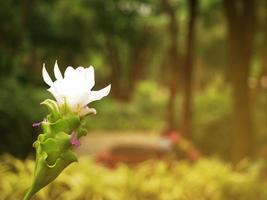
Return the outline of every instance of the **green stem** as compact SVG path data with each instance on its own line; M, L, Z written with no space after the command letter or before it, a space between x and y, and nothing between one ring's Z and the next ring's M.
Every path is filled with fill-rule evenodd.
M23 200L31 200L31 199L34 195L36 192L37 191L33 190L33 187L30 187L25 195Z

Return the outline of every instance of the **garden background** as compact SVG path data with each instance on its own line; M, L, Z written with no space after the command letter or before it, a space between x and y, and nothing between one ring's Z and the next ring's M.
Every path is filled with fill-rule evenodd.
M80 162L71 166L52 184L37 195L35 199L106 200L237 200L267 200L267 194L267 93L267 2L263 0L247 1L243 0L53 0L6 0L0 2L0 190L0 199L7 200L21 199L31 181L33 167L34 151L33 144L41 130L31 127L34 122L42 121L47 112L40 104L45 98L53 98L46 89L48 88L42 79L41 73L43 62L51 75L56 59L62 72L69 66L94 66L96 75L96 89L102 88L111 82L112 88L110 95L99 102L89 104L99 112L87 120L88 135L82 142L82 146L77 151L81 157Z

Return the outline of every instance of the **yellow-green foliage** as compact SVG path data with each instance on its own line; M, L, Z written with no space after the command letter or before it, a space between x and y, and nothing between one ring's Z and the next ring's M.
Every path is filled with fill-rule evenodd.
M264 181L259 179L257 170L248 170L241 173L233 171L230 165L225 164L217 160L213 160L203 159L193 165L183 162L170 163L162 161L148 161L135 167L128 167L122 164L115 169L108 169L100 166L91 161L87 158L82 158L79 162L72 165L62 173L56 181L38 193L34 200L256 200L267 200L267 185ZM0 200L21 200L26 188L30 185L33 170L34 162L31 160L22 161L9 156L4 156L0 164Z

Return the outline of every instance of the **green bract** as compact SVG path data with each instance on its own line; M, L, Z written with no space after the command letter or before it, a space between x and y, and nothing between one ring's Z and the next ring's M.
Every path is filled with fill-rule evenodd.
M36 149L36 162L33 182L27 193L24 198L24 200L29 200L37 192L44 187L50 183L69 165L73 162L77 161L77 157L74 151L73 152L73 147L70 141L72 132L77 132L77 140L82 136L87 134L87 131L83 127L82 120L85 116L82 117L72 111L71 110L66 103L59 106L55 101L48 99L40 104L47 106L49 113L46 118L41 124L42 132L34 143L33 145Z

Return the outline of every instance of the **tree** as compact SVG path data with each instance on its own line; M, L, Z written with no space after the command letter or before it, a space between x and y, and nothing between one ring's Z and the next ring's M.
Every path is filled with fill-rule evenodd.
M263 1L263 5L262 6L264 10L261 22L262 22L261 24L263 36L263 39L260 51L261 62L262 70L261 68L261 73L259 78L260 80L263 84L264 86L264 79L266 79L267 75L267 27L266 23L267 19L267 2L265 1Z
M252 136L252 125L249 99L248 84L248 79L252 55L254 38L256 17L255 14L255 1L239 0L241 1L233 0L224 0L224 7L227 23L229 43L229 65L230 79L232 83L233 91L232 98L233 96L233 161L237 162L252 152L253 139Z
M169 0L162 0L162 4L164 8L165 13L166 13L169 19L168 29L170 40L169 53L168 57L169 59L168 66L170 71L169 94L167 106L167 119L168 125L167 130L172 131L177 129L176 124L175 111L176 113L175 104L176 96L177 92L178 76L178 67L181 62L180 54L179 56L178 53L178 22L176 18L176 14L177 14L176 8L172 7Z
M127 101L131 100L135 88L138 81L143 78L143 75L145 68L148 64L150 57L152 57L152 49L154 34L153 24L148 23L151 16L152 5L148 1L138 0L133 1L131 0L112 0L110 1L102 0L87 1L87 7L94 7L95 22L95 31L98 32L98 35L102 36L98 44L98 50L102 51L104 63L110 68L110 79L112 83L112 94L117 100Z
M191 131L192 115L192 84L193 68L194 52L195 30L195 24L197 12L198 0L188 0L189 16L187 31L186 45L186 49L183 66L183 85L182 83L183 88L182 93L183 91L182 118L181 129L183 134L189 139L191 138L192 130Z

